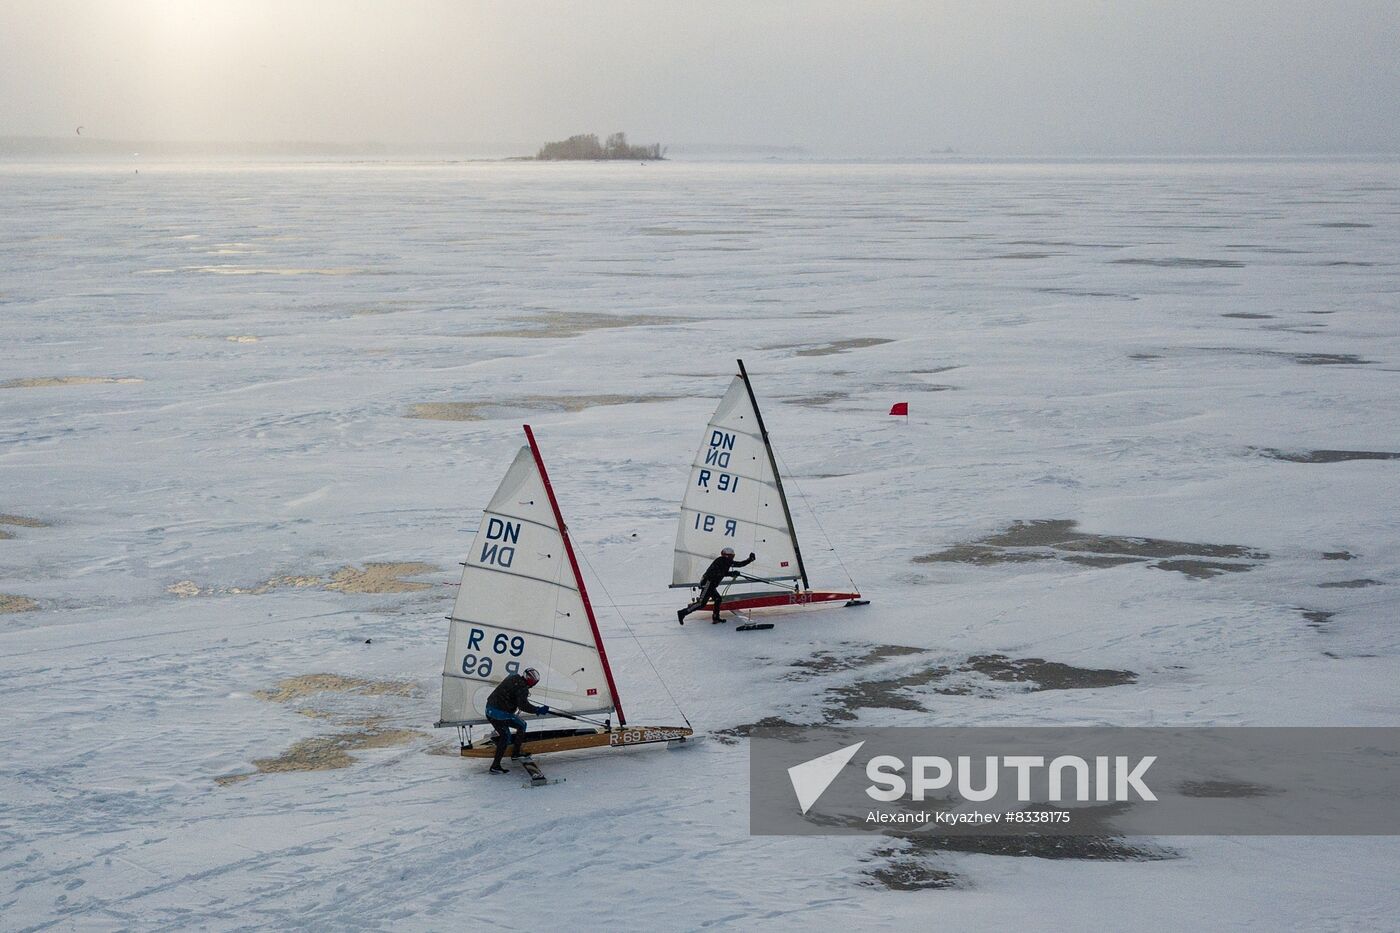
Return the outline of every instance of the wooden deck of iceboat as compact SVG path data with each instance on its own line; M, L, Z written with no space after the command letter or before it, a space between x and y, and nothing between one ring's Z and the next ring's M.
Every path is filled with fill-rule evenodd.
M547 730L526 734L522 748L525 754L538 754L601 747L626 747L638 745L681 741L694 734L692 728L677 726L623 726L610 731L565 729ZM485 758L495 757L495 746L491 738L487 737L471 747L462 747L460 753L462 757Z

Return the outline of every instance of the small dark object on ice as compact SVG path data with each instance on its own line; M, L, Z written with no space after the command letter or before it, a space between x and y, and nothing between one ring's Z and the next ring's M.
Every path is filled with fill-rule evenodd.
M738 632L760 630L766 630L774 628L774 624L766 622L752 622L737 626L734 630Z

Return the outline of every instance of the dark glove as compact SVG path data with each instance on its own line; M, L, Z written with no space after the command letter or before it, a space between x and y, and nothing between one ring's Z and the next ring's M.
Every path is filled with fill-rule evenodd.
M756 555L754 552L750 552L748 558L751 562L752 561L756 559Z
M549 708L547 705L539 704L537 707L537 715L545 715L549 713Z

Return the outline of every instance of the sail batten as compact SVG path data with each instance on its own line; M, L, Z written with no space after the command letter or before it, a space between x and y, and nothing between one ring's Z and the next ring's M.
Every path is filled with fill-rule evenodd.
M707 564L715 558L713 554L685 551L687 552L681 552L698 559L702 560ZM801 578L797 573L792 573L787 575L773 575L766 577L761 577L761 579L787 579L796 580ZM689 586L694 584L686 583L673 583L672 586ZM748 574L757 578L758 574Z
M504 631L527 635L532 633L527 630L521 629L514 629L498 624L492 624L494 628ZM554 640L577 645L580 647L589 648L593 647L591 643L574 641L561 637L556 634ZM462 619L452 618L451 621L475 625L491 624Z
M501 512L496 512L495 514L499 517L515 521L525 522L546 528L553 529L553 525L536 521L530 518Z
M520 579L534 581L577 593L578 587L562 581L552 580L542 577L532 576L527 574L517 573L497 568L477 565L475 570L500 573Z

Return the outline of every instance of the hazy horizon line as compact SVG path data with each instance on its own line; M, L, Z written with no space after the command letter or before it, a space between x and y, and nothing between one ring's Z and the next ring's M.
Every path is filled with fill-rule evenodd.
M396 143L370 139L352 142L306 139L243 140L149 139L92 136L12 135L0 135L0 159L21 156L116 156L129 149L139 150L130 157L206 156L211 157L266 157L363 156L375 161L418 161L503 160L530 158L540 143L493 141ZM987 151L949 146L924 149L847 147L836 144L824 149L795 143L694 141L661 144L664 151L691 152L767 154L769 158L824 160L1004 160L1011 161L1060 160L1169 159L1232 160L1391 159L1400 158L1400 151L1300 149L1280 151L1222 150L1045 150Z

